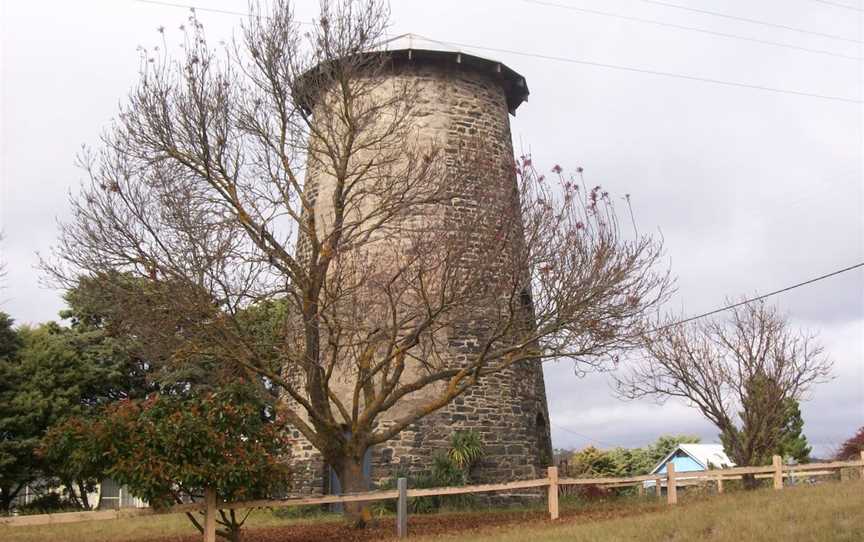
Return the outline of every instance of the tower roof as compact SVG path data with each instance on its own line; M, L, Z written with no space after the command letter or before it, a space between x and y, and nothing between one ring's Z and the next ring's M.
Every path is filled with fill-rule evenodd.
M529 91L524 77L501 62L480 56L466 50L459 45L432 39L411 33L407 33L394 37L382 42L380 51L385 51L396 57L416 61L431 60L459 64L492 74L500 78L504 85L507 97L509 111L513 113L523 101L527 100Z
M504 88L509 112L513 115L520 104L528 99L529 91L524 77L501 62L476 55L463 49L458 45L432 39L410 33L406 33L381 42L379 46L366 53L371 55L386 54L395 62L403 63L426 62L449 66L455 69L459 66L488 74L499 80ZM303 106L310 110L310 104L304 102Z

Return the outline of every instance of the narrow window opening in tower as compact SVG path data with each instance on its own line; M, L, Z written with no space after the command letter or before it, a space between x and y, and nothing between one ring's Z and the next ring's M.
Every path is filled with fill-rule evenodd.
M521 318L523 321L524 329L527 331L533 331L535 328L535 315L533 299L529 288L525 288L520 293L520 298L522 313Z
M521 291L520 297L521 295L521 302L524 309L529 313L533 313L533 300L529 289L526 288Z
M552 454L551 443L545 418L543 413L538 412L536 416L535 428L536 434L536 439L538 447L538 454L542 468L552 465Z

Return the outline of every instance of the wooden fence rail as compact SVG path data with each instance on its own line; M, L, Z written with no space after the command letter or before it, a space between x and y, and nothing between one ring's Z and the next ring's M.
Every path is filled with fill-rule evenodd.
M340 503L398 500L397 535L401 538L407 536L407 498L490 492L504 492L522 489L547 488L547 503L550 520L559 518L558 496L561 486L575 486L594 485L604 487L638 486L643 495L645 482L653 482L657 497L662 497L661 488L665 487L668 504L677 504L677 488L705 481L717 483L718 493L723 493L723 481L741 479L747 474L759 479L772 479L774 489L783 489L783 479L804 476L818 476L834 474L838 469L859 468L864 481L864 452L861 452L861 460L788 466L783 465L779 456L774 456L771 466L753 467L741 467L703 471L676 472L672 462L667 465L668 473L619 478L559 478L557 467L549 467L546 478L494 484L422 489L409 489L404 478L399 479L396 490L385 490L351 494L277 500L262 500L228 503L218 503L214 492L208 490L205 501L174 506L166 509L139 509L64 513L0 518L0 525L21 526L113 519L146 515L198 511L205 512L204 542L215 542L215 517L218 509L278 508Z

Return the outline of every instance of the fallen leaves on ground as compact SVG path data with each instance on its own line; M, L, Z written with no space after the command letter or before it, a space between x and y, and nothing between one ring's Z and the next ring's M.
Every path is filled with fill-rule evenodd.
M395 539L395 517L378 519L366 529L353 529L340 522L307 523L274 527L255 528L244 531L244 542L328 542L336 540L343 542L378 542ZM480 511L468 513L447 513L428 515L414 515L409 517L409 531L412 536L475 533L509 525L524 525L529 522L544 523L548 521L546 511L494 511L486 513ZM663 507L650 505L635 507L562 511L560 521L597 520L642 514ZM200 542L200 535L185 535L143 540L139 542Z

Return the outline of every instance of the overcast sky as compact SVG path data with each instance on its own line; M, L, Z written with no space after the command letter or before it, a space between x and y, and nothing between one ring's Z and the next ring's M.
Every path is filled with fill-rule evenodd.
M605 66L551 60L499 51L464 48L504 62L525 76L532 95L512 119L515 147L532 151L536 164L584 167L588 183L605 185L613 194L631 193L639 229L661 232L680 289L670 308L690 315L720 307L726 297L764 293L864 260L864 110L861 106L864 72L860 58L864 1L843 0L849 9L814 0L668 0L691 10L677 9L648 0L550 0L546 3L581 8L570 10L518 0L392 0L393 34L411 32L439 40L599 63ZM72 162L82 143L93 143L137 77L137 46L158 44L157 27L164 25L177 43L187 9L131 0L19 1L0 2L2 22L0 217L6 238L1 248L9 269L1 308L21 323L54 319L61 305L57 292L39 287L36 251L47 252L56 236L56 220L68 216L67 193L83 178ZM818 332L835 362L836 380L815 388L812 400L804 403L805 432L819 453L826 454L864 423L864 271L858 270L773 298L798 325ZM692 433L716 442L716 431L686 404L623 403L613 397L607 375L576 376L571 364L560 362L545 369L555 447L643 445L662 433ZM199 11L212 39L229 38L241 19L236 15ZM245 12L244 0L176 0L214 9ZM818 53L681 29L671 24L833 53ZM610 65L751 85L737 86L616 69ZM299 17L312 18L317 1L298 0ZM600 15L591 10L662 22L664 26ZM843 99L830 99L751 88L757 86ZM693 10L709 10L734 17L712 16Z

